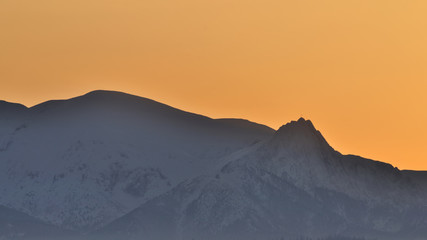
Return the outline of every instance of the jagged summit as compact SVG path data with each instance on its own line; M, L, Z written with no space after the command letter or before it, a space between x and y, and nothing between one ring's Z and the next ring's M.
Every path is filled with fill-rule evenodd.
M280 127L277 132L279 134L289 131L312 131L316 132L317 131L314 126L312 122L301 117L296 121L292 121Z
M299 135L311 136L316 135L321 135L321 134L314 126L312 122L301 117L296 121L292 121L286 124L281 126L276 132L276 136L285 137L289 137Z
M275 134L274 139L278 140L281 142L289 143L301 146L307 146L307 145L324 147L333 149L328 143L321 133L321 132L316 129L312 122L301 117L296 121L292 121L282 126L277 130Z

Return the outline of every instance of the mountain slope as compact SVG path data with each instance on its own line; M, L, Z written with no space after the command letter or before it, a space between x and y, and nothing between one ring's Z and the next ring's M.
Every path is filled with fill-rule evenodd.
M170 189L180 182L204 172L225 156L272 135L275 131L265 126L241 120L216 120L179 110L151 100L122 93L107 91L94 91L83 96L67 100L50 101L28 109L13 105L9 115L0 115L1 130L0 161L0 203L19 210L53 224L83 231L99 227L130 211L142 203Z
M272 138L233 155L221 167L209 173L181 183L167 193L145 203L135 210L110 224L95 234L103 238L137 239L143 236L149 239L277 239L283 238L290 239L306 236L314 238L337 235L371 237L378 239L423 239L426 233L427 219L427 202L426 193L413 180L391 165L354 156L344 156L332 149L310 121L301 119L284 126L278 130Z
M39 220L31 217L25 214L9 208L0 205L0 239L7 240L16 240L20 239L24 240L45 239L50 238L54 239L59 237L63 238L65 236L71 237L73 236L71 232L65 231L53 226L46 224Z

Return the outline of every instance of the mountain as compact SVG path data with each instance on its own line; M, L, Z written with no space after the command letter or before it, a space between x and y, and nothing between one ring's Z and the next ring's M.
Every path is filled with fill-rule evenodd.
M144 202L170 189L180 182L204 172L226 155L269 137L275 132L268 127L243 120L217 120L179 110L151 100L122 93L107 91L94 91L83 96L67 100L49 101L28 109L15 105L0 108L8 111L9 115L0 115L2 125L0 139L0 202L4 205L24 212L49 223L75 230L84 231L102 226L116 218L127 213Z
M426 172L402 171L388 164L352 155L343 155L331 147L311 121L302 118L286 124L277 130L242 119L214 119L180 110L152 100L114 91L94 91L82 96L66 100L49 101L30 108L17 104L0 101L0 204L0 220L10 212L37 224L30 224L19 227L18 233L34 231L50 232L43 227L71 230L79 235L73 238L68 232L51 239L146 239L150 240L161 239L185 240L190 239L222 240L235 239L314 239L396 239L418 240L427 235L427 176ZM7 224L0 224L0 236L9 234Z
M118 237L122 239L138 239L142 237L149 239L295 239L301 237L353 236L380 239L423 239L427 232L427 196L410 177L390 165L354 156L346 156L334 151L310 121L301 119L282 126L270 139L229 157L222 167L202 176L183 182L166 193L147 202L125 216L114 221L96 234L102 239L114 239Z

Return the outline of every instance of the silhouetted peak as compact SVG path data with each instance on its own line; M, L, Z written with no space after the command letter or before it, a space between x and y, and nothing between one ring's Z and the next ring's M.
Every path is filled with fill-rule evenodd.
M83 95L84 96L102 96L125 95L131 96L131 94L129 94L122 92L110 90L95 90L90 92L89 92Z
M143 107L141 106L156 108L167 108L172 109L172 107L154 100L139 96L127 93L117 91L105 90L95 90L84 95L76 98L79 101L84 102L88 102L99 103L102 105L108 105L115 104L123 108L128 107Z
M154 112L158 111L177 112L184 112L181 110L177 109L165 104L158 102L154 100L139 96L127 93L117 91L105 90L96 90L74 99L77 102L85 104L92 104L99 107L102 106L113 107L117 107L122 110L137 111L147 111Z
M80 96L69 99L57 100L51 100L37 105L31 108L32 110L41 112L53 109L69 110L72 109L81 109L85 107L94 108L94 109L99 108L118 107L122 109L135 107L135 105L139 105L142 103L154 103L154 101L141 97L121 92L116 91L104 90L95 90Z
M119 99L123 99L121 100L128 99L133 99L133 100L137 99L140 100L145 98L140 97L130 94L122 92L109 90L94 90L79 97L77 98L86 99L106 100Z
M275 138L281 140L279 141L292 142L293 144L306 145L308 144L313 145L318 145L325 146L329 147L329 145L320 132L314 126L312 122L301 117L296 121L292 121L284 125L277 130L275 134Z
M301 116L298 120L298 122L305 122L309 121L310 123L310 120L306 120L302 117Z
M301 117L296 121L292 121L282 126L277 130L277 134L286 134L292 132L309 132L316 133L317 131L314 126L312 122L309 120L305 120L305 119Z

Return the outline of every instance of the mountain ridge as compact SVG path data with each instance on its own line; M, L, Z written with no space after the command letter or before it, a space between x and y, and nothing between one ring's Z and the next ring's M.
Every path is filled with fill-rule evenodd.
M262 125L241 120L217 120L179 110L154 101L127 94L107 91L97 91L69 100L47 101L0 125L0 178L4 183L0 188L0 192L6 193L0 196L0 203L4 204L51 223L74 229L101 226L116 217L124 214L143 202L170 188L179 182L216 164L219 158L273 134L274 130ZM19 178L11 178L11 173ZM68 190L60 190L65 186Z
M287 123L277 130L242 119L214 119L197 114L186 112L152 100L124 93L101 90L66 100L53 100L25 109L17 105L5 105L25 110L0 118L0 204L19 211L48 224L86 234L92 239L106 235L122 239L131 239L149 235L150 239L269 239L278 240L285 234L291 238L306 237L315 238L336 235L367 237L386 239L393 235L402 236L411 228L419 235L407 239L411 240L425 233L422 228L426 223L427 175L422 172L401 171L390 164L351 155L342 155L331 146L311 121L303 118Z
M424 194L420 196L420 204L409 196L415 196L418 188L396 168L389 164L353 156L342 155L328 145L326 151L330 151L331 155L325 155L321 152L311 151L312 155L305 155L306 148L297 148L291 145L274 146L278 139L276 135L264 143L226 162L220 170L209 175L184 182L169 191L147 202L123 217L112 222L94 235L107 239L113 239L120 236L126 239L133 239L139 236L146 236L151 239L281 239L286 232L287 239L296 239L302 237L312 238L338 235L384 239L402 239L405 234L405 220L413 218L424 222L415 228L414 232L423 232L422 227L425 222L422 217L427 211L426 207L420 207L419 213L410 213L416 216L405 216L403 221L399 212L408 207L425 205ZM319 133L311 123L301 118L297 123L308 128L310 134ZM287 129L297 122L291 122ZM290 128L290 131L301 130ZM293 221L300 222L296 226ZM378 212L371 217L372 212Z

